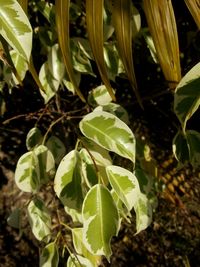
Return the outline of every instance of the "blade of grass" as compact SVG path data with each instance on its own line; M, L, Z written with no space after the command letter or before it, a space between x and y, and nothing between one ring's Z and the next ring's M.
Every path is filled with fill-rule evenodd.
M131 25L132 17L132 11L131 13L132 4L130 0L114 0L113 3L113 13L112 11L113 19L113 23L115 30L116 39L117 39L119 53L129 80L134 91L138 102L142 108L142 103L141 98L138 91L137 85L134 68L132 50L132 23Z
M116 101L115 96L113 92L113 89L110 83L108 76L104 58L103 43L103 13L104 1L102 0L86 0L86 19L88 35L90 43L94 58L98 68L101 78L107 89L113 101Z
M157 53L158 59L165 77L168 82L171 89L175 89L177 83L180 81L181 77L180 58L178 38L176 23L173 9L172 5L171 0L143 0L143 4L148 24L154 43Z
M189 10L195 21L197 25L199 30L200 30L200 1L198 0L185 0L185 2Z
M62 54L64 63L65 65L68 76L75 89L75 91L79 97L83 102L87 102L86 101L77 84L73 69L73 67L71 59L70 46L69 25L69 15L70 1L68 0L57 0L55 1L56 19L57 31L58 35L58 39Z

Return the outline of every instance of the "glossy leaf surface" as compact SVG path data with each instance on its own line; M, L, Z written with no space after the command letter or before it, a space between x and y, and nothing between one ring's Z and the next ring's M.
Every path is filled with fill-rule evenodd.
M134 163L135 161L135 138L132 132L128 126L123 122L115 116L109 113L102 111L97 111L89 114L84 117L80 123L80 129L85 136L106 149L115 152L123 157L128 158Z
M64 157L60 163L57 170L54 182L54 189L58 197L62 202L65 206L78 210L80 210L82 205L83 197L82 189L81 184L82 179L81 176L81 160L78 152L74 150L73 150Z
M59 262L59 257L58 248L56 244L57 243L52 242L50 243L44 247L40 255L40 267L57 267Z
M110 192L107 188L102 185L98 184L91 188L87 194L84 200L82 212L83 220L83 237L84 243L86 247L92 254L97 255L105 255L109 261L111 253L110 243L112 236L116 235L119 229L119 217L117 208L113 200L112 196Z

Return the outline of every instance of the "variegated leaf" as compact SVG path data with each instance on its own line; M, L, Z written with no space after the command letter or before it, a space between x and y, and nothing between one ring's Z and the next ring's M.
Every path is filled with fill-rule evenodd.
M81 159L78 152L74 150L73 150L64 157L60 163L57 170L54 183L54 189L58 197L62 202L65 206L78 210L80 210L82 206L83 199L82 184L81 186L82 181L81 172Z
M106 149L114 152L118 154L123 157L130 159L135 164L135 138L132 132L128 126L123 122L115 116L109 113L102 111L97 111L89 114L84 117L80 123L80 129L85 136Z
M40 145L34 149L34 152L38 159L39 166L40 172L40 179L41 183L46 183L55 176L55 161L53 156L51 152L46 146L42 145Z
M52 153L54 157L56 165L57 164L59 164L61 160L64 156L66 152L66 150L65 146L61 140L57 137L56 136L52 136L47 140L46 145L48 148Z
M28 65L25 59L20 54L13 50L10 52L13 63L16 69L21 81L23 80L28 69ZM17 84L19 84L18 78L17 80L14 74L12 74L14 81Z
M22 155L18 161L16 168L15 175L15 181L17 185L21 190L25 192L29 192L33 193L37 192L40 186L40 175L38 158L37 157L33 151L31 151Z
M12 47L24 58L29 62L32 46L32 29L29 21L27 17L19 3L15 0L0 0L0 33L3 37L9 44Z
M93 187L90 190L87 194L84 200L82 212L83 220L83 240L86 247L92 254L97 255L105 255L109 261L111 253L110 243L112 236L116 235L119 229L119 217L117 208L114 202L111 194L109 190L101 184L98 184Z
M189 151L190 161L193 167L195 167L195 168L200 166L200 133L196 131L192 130L190 130L186 131L187 140L189 149Z
M27 211L28 211L28 216L29 222L31 226L32 231L35 237L40 241L45 240L48 242L49 238L50 240L51 228L51 219L50 214L48 210L45 206L42 200L34 198L30 203L29 203Z
M92 90L89 95L88 100L90 104L94 106L101 105L105 105L111 102L112 100L112 99L105 86L106 85L103 85L99 86Z
M57 267L59 262L59 256L57 244L55 242L51 242L42 249L42 253L40 255L40 267Z
M115 191L118 196L125 205L129 211L135 206L139 196L140 192L139 184L137 179L135 175L126 169L123 168L118 166L111 165L106 168L106 169L110 184Z
M175 92L174 103L174 110L182 125L183 131L185 131L187 121L188 121L198 108L200 104L200 63L198 63L183 77L177 87Z
M41 144L42 140L42 136L41 132L37 127L33 127L28 133L26 139L26 146L28 150L32 150L35 147Z
M94 267L94 266L88 259L83 257L83 256L71 254L68 259L67 262L67 267Z
M173 139L173 144L172 146L174 155L177 160L180 164L184 164L188 162L189 160L189 151L186 136L183 135L182 131L179 131L175 136Z

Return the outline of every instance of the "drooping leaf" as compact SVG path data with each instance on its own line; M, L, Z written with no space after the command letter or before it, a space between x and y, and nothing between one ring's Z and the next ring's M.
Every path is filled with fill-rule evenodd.
M88 99L89 103L93 106L101 105L105 105L111 102L112 100L112 99L109 94L105 86L106 85L102 85L100 86L99 86L92 90L89 95Z
M189 161L189 151L186 137L180 130L175 136L173 139L173 144L172 146L174 155L177 160L178 161L182 164L184 164Z
M8 226L9 224L10 226L15 228L20 229L21 225L21 210L18 208L17 208L13 210L7 219Z
M54 189L58 198L62 201L63 205L73 209L80 210L82 205L83 199L83 195L81 183L82 180L81 175L81 160L78 152L74 150L73 150L67 154L62 160L59 165L56 174L54 184Z
M42 145L40 145L34 149L34 152L38 159L39 166L40 172L40 180L42 184L47 182L54 177L55 173L55 161L53 156L51 152L46 146Z
M197 25L199 30L200 30L200 7L199 0L185 0L185 2L191 14Z
M139 94L136 80L134 68L132 50L132 4L130 0L114 0L113 3L113 24L115 29L115 33L117 41L118 51L119 49L119 54L123 63L125 70L132 87L134 90L137 99L139 104L142 106L142 103L141 98Z
M28 69L28 65L26 61L20 54L13 50L10 52L13 63L14 64L18 74L19 74L21 82L24 79L26 72ZM19 84L19 82L16 78L14 74L13 73L13 78L16 84Z
M42 253L40 255L40 267L57 267L59 262L59 256L57 244L55 242L51 242L42 249Z
M152 208L150 203L148 199L145 194L141 193L139 196L138 200L134 208L136 213L136 234L137 234L148 227L152 220Z
M48 55L48 66L49 70L51 73L54 79L55 79L60 83L62 80L64 76L65 71L65 67L61 59L62 58L60 50L58 44L56 44L51 47L51 48Z
M57 164L59 164L61 160L64 156L66 154L66 150L65 146L61 140L57 137L55 136L51 136L47 141L46 145L48 148L52 153L54 157L56 165Z
M59 87L59 81L56 80L52 75L49 69L48 62L45 62L42 66L39 73L39 79L41 83L43 90L40 90L41 94L45 101L46 104L56 93Z
M187 140L189 149L189 153L190 161L193 167L195 167L195 168L200 166L200 133L196 131L192 130L187 130L189 131L186 131Z
M15 175L15 181L17 185L22 191L26 192L30 192L34 193L37 192L40 186L40 180L39 163L37 158L34 152L30 151L22 155L18 161L16 168Z
M101 106L96 107L93 111L103 111L108 112L116 116L125 123L128 124L130 123L129 120L128 114L126 110L121 106L119 104L113 103L109 103L109 104Z
M39 10L49 22L50 24L51 22L52 27L55 27L55 7L52 3L43 1L40 1L36 3L37 6Z
M83 242L83 229L81 228L73 228L72 231L73 244L75 249L78 254L82 255L89 260L93 265L91 266L98 266L98 262L100 262L100 257L92 254L88 251Z
M123 168L118 166L110 165L112 166L107 166L106 170L108 175L109 181L112 187L115 191L118 196L121 200L126 206L129 211L135 206L140 193L140 190L138 181L135 175L126 169Z
M178 38L176 23L173 9L172 5L171 0L144 0L143 3L145 13L147 20L148 26L153 39L154 44L157 52L157 56L163 72L166 80L168 81L170 87L174 89L176 85L181 79L180 56Z
M45 206L42 200L34 198L29 204L27 209L29 222L31 226L32 231L35 237L40 241L45 240L48 242L49 238L50 240L51 228L51 218L50 214L48 210Z
M12 47L23 57L28 61L29 61L32 48L32 29L29 21L25 13L20 5L17 1L18 0L0 0L0 33L3 37L9 44Z
M175 92L174 103L174 110L182 125L183 131L185 131L186 124L187 122L195 112L198 108L200 104L200 63L198 63L183 77L177 87Z
M28 150L32 150L35 147L41 144L42 140L42 135L40 130L36 127L35 127L30 130L29 131L26 138L26 146Z
M93 187L90 190L87 194L84 200L82 212L83 220L83 237L84 243L86 247L92 254L97 255L105 255L109 261L111 253L110 243L112 236L116 235L119 229L119 217L117 208L114 202L111 194L109 190L101 184L98 184Z
M135 138L132 132L128 126L123 122L115 116L109 113L102 111L97 111L89 114L84 117L80 123L80 129L85 136L106 149L114 152L122 156L129 159L134 163L135 161Z
M113 101L115 101L115 95L114 95L112 87L109 80L105 62L104 59L103 45L104 41L103 30L103 5L104 1L102 0L87 0L86 3L86 19L88 34L88 36L92 50L94 57L96 63L103 82L105 85Z
M70 48L69 27L69 20L70 20L69 16L70 0L56 0L55 3L56 21L58 36L59 43L61 50L64 62L68 76L77 94L83 102L86 102L84 97L78 87L74 74L71 58Z
M94 267L94 266L88 259L83 257L83 256L71 254L68 258L67 263L67 267Z

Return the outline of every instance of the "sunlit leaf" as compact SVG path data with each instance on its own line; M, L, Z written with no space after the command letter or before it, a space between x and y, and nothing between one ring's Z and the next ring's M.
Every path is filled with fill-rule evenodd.
M78 210L80 210L82 205L83 199L83 194L81 184L81 160L78 152L74 150L73 150L64 157L60 163L57 170L54 183L54 189L58 197L62 202L65 206Z
M42 145L40 145L34 149L34 152L38 159L39 166L40 172L40 179L41 183L46 183L55 176L55 161L53 156L51 152L46 146Z
M63 57L63 59L69 79L73 85L74 88L77 94L83 102L86 102L84 97L78 87L74 74L71 58L70 48L69 27L69 20L70 20L69 16L70 0L55 0L56 22L58 34L58 37L59 43Z
M100 262L100 257L92 254L88 251L83 242L83 229L81 228L73 228L72 231L73 244L75 249L78 254L82 255L89 260L93 265L91 266L98 266L98 262Z
M88 259L83 257L83 256L71 254L68 258L67 263L67 267L94 267L94 266Z
M106 105L96 107L93 111L103 111L108 112L116 116L125 123L128 124L130 123L129 120L128 114L126 110L121 106L119 104L113 103L109 103Z
M45 206L42 200L36 198L32 200L31 201L28 206L28 217L31 227L33 233L36 238L40 241L44 240L44 239L48 241L50 237L51 231L51 219L50 214L48 210Z
M41 144L42 140L42 135L40 130L36 127L35 127L30 130L29 131L26 138L26 146L28 150L32 150L35 147Z
M42 253L40 255L40 267L57 267L59 262L59 257L58 248L55 242L51 242L42 249Z
M199 0L185 0L185 2L187 6L195 21L197 25L199 30L200 30L200 7Z
M29 62L32 46L32 29L29 21L27 17L19 3L15 0L0 0L0 33L3 37L9 44L12 47L23 57Z
M92 50L94 57L96 63L103 82L105 85L112 99L115 100L115 95L113 94L113 90L109 80L105 62L104 59L103 45L104 41L103 30L103 0L86 0L86 19L88 34L88 36Z
M174 110L180 121L184 130L185 130L186 124L187 122L195 112L198 108L200 104L200 63L198 63L183 77L177 87L175 92L174 103Z
M132 87L134 90L137 99L140 105L142 106L141 98L140 97L137 86L134 68L132 50L132 24L131 26L132 20L132 4L130 0L114 0L113 3L113 24L115 29L115 33L117 41L118 51L119 49L119 54L123 63L125 70Z
M107 188L102 185L98 184L91 188L87 194L84 200L82 213L83 217L83 237L84 243L86 247L92 254L97 255L105 255L109 261L111 254L110 242L112 237L118 233L119 227L119 217L117 208L113 200L112 196L110 192Z
M65 67L61 59L62 59L62 57L58 44L54 44L56 45L52 46L49 52L48 57L48 66L49 70L51 73L54 79L55 79L60 82L61 82L64 76L65 71Z
M21 82L23 80L28 69L28 65L26 61L20 54L13 50L10 52L12 60L14 64L18 74L19 74ZM14 74L13 73L13 78L15 83L18 84L19 84L19 82L16 78Z
M174 89L176 85L176 83L180 81L181 77L180 56L178 38L176 23L172 4L170 0L144 0L143 5L149 29L152 36L155 47L157 52L157 56L163 72L166 80L168 81L170 87Z
M150 203L148 199L145 194L141 193L138 197L139 197L134 208L136 213L136 230L137 230L136 234L137 234L148 227L152 220L152 208Z
M59 164L61 160L64 156L66 152L66 150L65 146L61 140L57 137L56 136L52 136L47 140L46 145L48 148L52 153L54 157L56 165L57 164Z
M52 75L49 69L48 62L45 62L42 66L39 73L39 78L41 83L44 90L45 91L40 90L41 94L43 97L46 103L55 95L59 87L59 81L56 80Z
M102 86L99 86L92 90L89 95L88 100L90 104L94 106L101 105L105 105L111 102L112 100L112 99L109 94L107 90L105 85L100 85Z
M134 207L136 203L140 193L140 190L138 181L135 175L129 171L121 167L112 165L106 168L107 173L108 175L109 181L112 187L115 191L118 196L121 200L126 206L129 211Z
M40 186L40 180L39 163L37 158L34 152L30 151L22 155L18 161L16 168L15 175L15 181L17 185L22 191L26 192L30 192L34 193L37 192Z
M123 122L115 116L109 113L102 111L97 111L89 114L84 117L80 123L80 129L85 136L106 149L115 152L123 157L128 158L134 163L135 161L135 138L132 132L128 126Z

